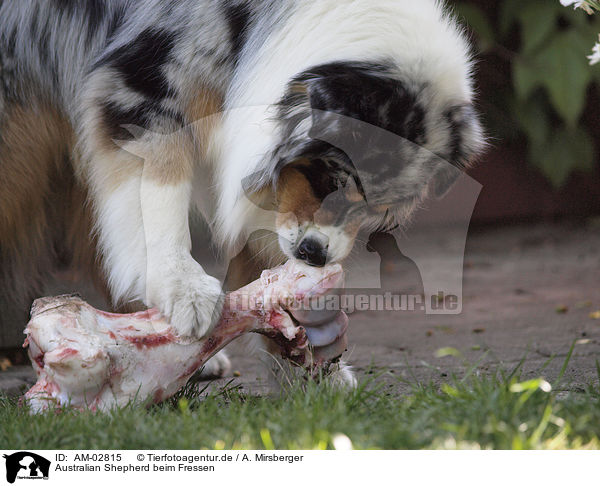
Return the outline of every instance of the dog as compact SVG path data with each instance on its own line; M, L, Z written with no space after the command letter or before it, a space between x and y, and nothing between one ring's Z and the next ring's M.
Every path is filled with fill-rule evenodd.
M22 315L53 271L82 267L105 291L116 309L135 301L161 309L181 335L205 336L218 317L224 294L220 281L208 274L191 256L189 214L196 206L210 224L216 245L233 260L226 285L237 288L256 277L262 268L293 258L318 266L346 259L361 228L380 228L406 221L415 205L429 193L442 194L456 177L449 168L466 168L483 147L483 132L473 105L472 62L467 38L445 5L436 0L27 0L17 2L0 1L0 288L4 320ZM357 121L400 138L411 146L397 147L384 166L373 171L368 152L364 152L363 171L334 140L344 132L342 120ZM271 233L252 235L266 207L278 213ZM198 169L204 172L201 198L195 198ZM369 145L371 139L353 135L348 138ZM370 174L370 186L362 179Z

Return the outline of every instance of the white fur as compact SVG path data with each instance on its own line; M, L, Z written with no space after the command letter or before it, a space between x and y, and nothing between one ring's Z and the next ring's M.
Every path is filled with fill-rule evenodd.
M171 323L181 334L203 336L218 319L222 304L221 282L206 273L190 254L191 246L188 217L191 183L187 182L172 185L156 183L151 179L143 179L140 198L147 253L146 292L144 300L147 305L156 306L166 315L171 316Z
M100 246L102 250L109 285L114 299L119 302L140 300L149 306L155 306L171 318L172 325L183 335L204 335L216 321L222 304L221 283L216 279L206 274L202 268L190 255L191 245L189 230L188 214L191 185L188 181L175 185L161 184L142 176L141 171L138 176L132 176L116 187L102 189L107 183L96 180L95 206ZM100 165L102 161L96 160L96 165Z
M205 380L224 377L231 374L232 366L231 362L225 350L221 350L208 360L201 369L198 377Z
M146 266L146 244L144 230L141 225L142 219L140 203L140 177L132 177L111 191L102 190L102 185L97 181L95 185L96 191L94 195L96 216L96 222L99 244L103 257L103 262L106 272L108 283L115 302L125 302L145 297Z

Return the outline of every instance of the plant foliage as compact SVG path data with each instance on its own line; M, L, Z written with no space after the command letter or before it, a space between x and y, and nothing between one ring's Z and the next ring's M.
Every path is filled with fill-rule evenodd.
M458 3L456 7L458 14L474 33L482 63L508 64L508 79L504 79L501 71L491 100L484 108L493 136L505 140L524 134L527 140L529 161L543 172L556 187L563 185L572 171L589 170L594 166L594 142L582 118L591 86L600 82L600 65L590 66L587 56L600 31L600 15L590 16L583 11L563 7L559 1L537 0L507 0L499 3L496 11L486 10L472 3Z

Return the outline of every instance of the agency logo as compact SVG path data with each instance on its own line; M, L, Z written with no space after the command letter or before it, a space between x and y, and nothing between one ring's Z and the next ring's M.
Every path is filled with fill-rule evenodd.
M35 453L25 451L21 451L8 455L4 454L6 469L6 478L9 484L14 483L16 479L48 479L51 462L45 458Z

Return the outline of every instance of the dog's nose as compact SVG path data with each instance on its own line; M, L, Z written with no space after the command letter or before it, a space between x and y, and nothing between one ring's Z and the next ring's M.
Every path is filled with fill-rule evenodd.
M320 242L312 238L306 238L302 240L295 253L296 258L304 261L308 264L314 266L321 267L325 265L327 257L327 248L323 246Z

